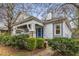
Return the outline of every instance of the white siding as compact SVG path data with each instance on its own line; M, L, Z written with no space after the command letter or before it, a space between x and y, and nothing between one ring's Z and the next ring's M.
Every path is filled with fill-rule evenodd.
M51 22L50 24L46 24L44 27L44 38L47 38L52 39L53 37L54 32L53 27L54 29L53 25L54 26ZM62 29L62 33L63 37L71 38L72 34L72 33L65 23L64 21L62 25L63 26Z
M65 23L64 21L63 24L63 37L71 38L72 34L72 33Z
M50 24L46 24L44 27L44 38L47 38L52 39L53 37L53 24L51 22Z

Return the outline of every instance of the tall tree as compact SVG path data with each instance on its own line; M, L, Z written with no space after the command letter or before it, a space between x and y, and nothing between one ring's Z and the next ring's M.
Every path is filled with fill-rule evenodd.
M71 18L71 20L69 22L73 22L76 27L76 28L74 28L74 31L72 31L73 35L76 35L77 36L78 35L79 38L79 3L66 3L60 6L60 8L62 8L63 12L65 13L65 15ZM75 12L74 14L75 16L70 16L70 14L72 15L73 12ZM66 10L69 9L71 12L70 13L67 11ZM74 7L72 8L70 5L72 5ZM75 11L74 9L76 9ZM67 7L66 7L67 6ZM69 7L70 6L70 7ZM63 7L63 8L62 7ZM69 7L69 8L68 7Z
M8 34L11 34L13 25L14 25L18 17L19 17L20 14L20 12L19 13L15 13L15 7L17 4L13 4L13 3L2 4L2 8L0 8L1 9L0 16L2 19L3 22L4 22L4 24L8 28ZM15 14L16 14L16 15ZM15 16L14 16L15 15Z

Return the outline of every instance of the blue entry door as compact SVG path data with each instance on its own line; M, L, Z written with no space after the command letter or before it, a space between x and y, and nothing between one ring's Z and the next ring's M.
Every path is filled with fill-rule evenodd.
M36 37L43 37L43 28L37 28L36 31Z

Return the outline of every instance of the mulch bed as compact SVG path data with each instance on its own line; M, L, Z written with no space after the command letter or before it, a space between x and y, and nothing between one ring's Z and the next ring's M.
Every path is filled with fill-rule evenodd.
M13 48L8 46L0 45L0 56L17 56L15 55L20 56L31 56L45 50L46 49L38 49L31 51L25 50L21 50Z

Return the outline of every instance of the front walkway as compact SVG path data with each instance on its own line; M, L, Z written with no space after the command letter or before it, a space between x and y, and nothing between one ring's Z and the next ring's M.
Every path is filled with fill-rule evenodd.
M46 49L35 54L33 55L36 56L50 56L54 54L54 50L53 52L49 46L47 49L46 47Z

